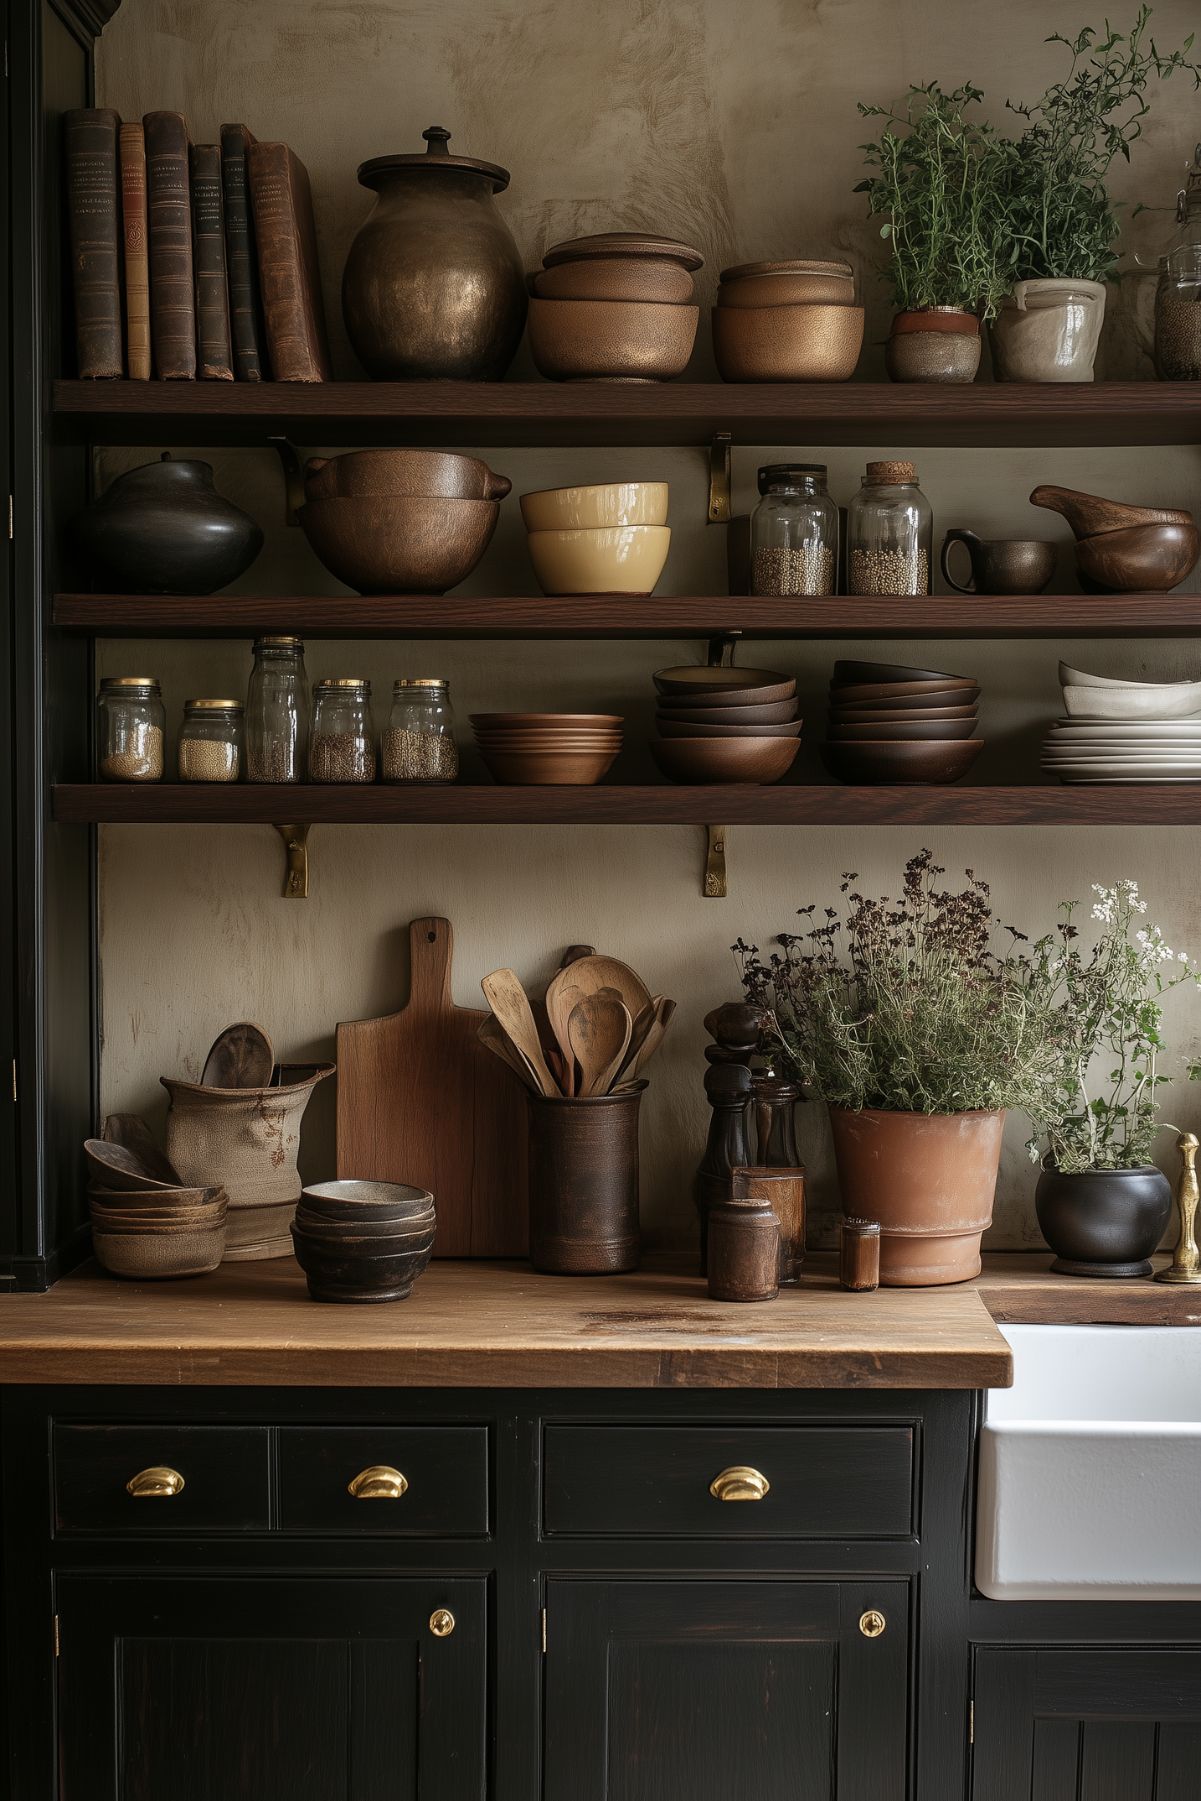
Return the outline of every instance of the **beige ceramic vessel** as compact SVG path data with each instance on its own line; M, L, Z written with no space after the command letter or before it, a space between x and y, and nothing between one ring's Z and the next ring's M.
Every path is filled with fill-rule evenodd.
M634 525L665 526L668 518L669 486L667 482L627 482L558 488L525 494L520 497L520 508L527 531L595 529Z
M547 595L650 596L663 570L672 536L667 526L632 525L592 529L535 531L528 533L529 554L540 584Z
M712 309L713 346L718 370L724 380L743 382L828 382L849 380L858 364L864 334L864 310L861 306L808 304L753 308L719 306Z
M1094 380L1094 363L1104 318L1106 290L1102 284L1089 281L1042 279L1017 283L1003 302L990 328L995 378L1000 381L1074 383Z

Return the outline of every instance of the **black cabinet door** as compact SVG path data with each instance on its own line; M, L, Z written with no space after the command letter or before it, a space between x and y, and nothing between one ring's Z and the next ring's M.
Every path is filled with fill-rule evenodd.
M1160 1801L1196 1801L1201 1792L1201 1651L1129 1648L1036 1650L984 1647L976 1653L974 1698L973 1801Z
M67 1576L58 1584L61 1801L364 1801L479 1801L484 1787L486 1579L227 1579ZM438 1609L453 1615L453 1629L439 1637L430 1626Z
M697 1801L718 1796L759 1801L902 1801L907 1791L908 1585L902 1581L824 1583L785 1579L668 1581L555 1579L548 1582L544 1801ZM884 1632L870 1638L860 1623L874 1611L884 1617Z

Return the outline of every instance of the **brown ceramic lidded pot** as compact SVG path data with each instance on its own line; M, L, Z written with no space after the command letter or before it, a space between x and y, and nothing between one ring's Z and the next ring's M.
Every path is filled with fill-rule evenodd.
M449 132L437 125L424 131L427 152L376 157L358 167L358 181L378 194L378 201L352 243L343 276L342 301L346 328L355 352L371 376L385 379L499 379L504 375L524 330L527 299L521 260L514 240L492 197L509 186L509 171L489 162L448 153Z

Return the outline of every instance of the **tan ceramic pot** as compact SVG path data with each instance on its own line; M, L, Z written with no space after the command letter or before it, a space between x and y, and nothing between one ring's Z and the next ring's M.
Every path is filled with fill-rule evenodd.
M527 531L588 530L637 525L666 526L668 513L669 485L665 481L637 482L633 481L559 488L528 493L520 496L520 508Z
M527 541L535 573L545 593L552 596L611 595L650 596L666 562L671 535L669 526L631 525L571 530L541 530L528 532Z
M879 1222L881 1229L881 1283L886 1286L930 1286L965 1281L981 1272L980 1239L991 1221L1005 1116L1004 1111L988 1110L938 1115L829 1107L844 1214Z
M750 308L723 305L712 308L713 347L718 370L723 380L734 382L819 382L848 380L854 373L862 348L865 310L860 306L816 303Z
M1080 383L1094 380L1094 363L1104 317L1106 290L1102 284L1089 281L1042 279L1017 283L990 327L995 377L998 381Z

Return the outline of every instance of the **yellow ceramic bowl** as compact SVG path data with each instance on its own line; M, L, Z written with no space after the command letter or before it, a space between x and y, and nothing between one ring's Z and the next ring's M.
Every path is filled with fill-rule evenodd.
M668 514L669 487L665 481L616 483L569 487L533 492L520 497L521 513L528 532L573 529L590 529L634 525L665 526Z
M632 525L593 529L531 531L527 536L533 568L546 595L650 596L667 559L671 533L667 526Z

